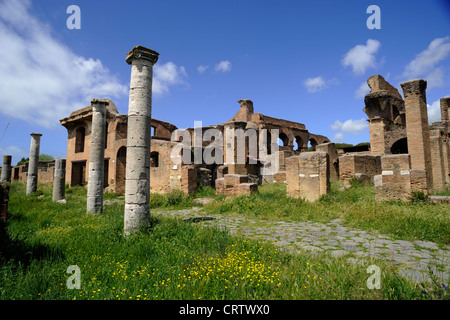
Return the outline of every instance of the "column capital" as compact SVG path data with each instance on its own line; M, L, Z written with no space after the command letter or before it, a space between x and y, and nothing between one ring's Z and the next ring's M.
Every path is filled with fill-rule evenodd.
M106 99L99 99L93 98L95 99L91 100L91 105L98 104L100 104L109 105L109 101Z
M425 91L427 87L427 81L422 79L414 79L416 80L412 80L404 82L400 84L403 90L404 95L405 99L408 95L414 94L419 95L425 95Z
M148 60L154 64L158 61L158 59L159 53L150 49L146 48L142 46L136 46L127 54L126 61L128 64L132 64L133 59L143 59Z
M40 133L30 133L30 136L42 136L42 134Z

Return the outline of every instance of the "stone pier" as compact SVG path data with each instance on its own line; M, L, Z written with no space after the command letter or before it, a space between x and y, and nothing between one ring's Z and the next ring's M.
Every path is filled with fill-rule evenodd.
M314 152L303 152L297 156L290 157L286 159L286 187L288 197L297 198L301 198L313 202L319 199L321 196L330 192L330 184L329 157L328 153L321 151L316 151Z
M411 168L411 191L422 191L426 194L432 194L433 186L431 160L430 139L428 120L426 97L426 93L427 81L420 79L400 83L403 90L405 105L406 127L408 142L408 153L410 154Z
M3 158L3 162L1 174L0 178L0 182L11 182L11 168L12 156L10 155L4 155Z
M150 156L151 134L151 115L152 87L153 65L157 62L159 54L157 52L141 46L135 46L128 54L126 58L126 62L131 65L131 75L129 97L128 122L127 142L125 196L124 229L125 235L128 235L147 225L150 220L150 210L149 206L150 194Z
M106 122L106 106L109 103L105 100L95 99L91 101L93 110L92 119L91 139L89 167L88 189L87 194L87 213L99 213L103 211L103 196L104 174L104 154L105 144Z
M38 176L38 165L39 157L40 143L40 139L42 135L41 133L31 133L31 143L30 148L29 163L27 177L27 188L26 193L27 195L36 192L37 188Z
M57 158L55 161L54 175L53 184L53 191L52 200L55 201L59 201L65 199L65 177L66 163L66 159Z

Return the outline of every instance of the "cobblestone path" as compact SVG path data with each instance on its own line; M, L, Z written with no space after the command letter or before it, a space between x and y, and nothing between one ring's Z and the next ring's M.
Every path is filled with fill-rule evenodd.
M370 233L361 229L352 229L343 225L341 220L337 219L327 223L312 222L272 221L239 217L228 217L217 214L207 215L213 219L200 222L205 226L217 226L234 235L238 235L271 241L277 246L286 251L296 253L304 251L329 254L334 257L346 256L349 262L358 263L361 259L373 257L381 259L398 266L399 274L418 283L430 280L430 270L445 284L449 285L450 265L450 245L443 249L435 243L427 241L415 241L395 240L387 235ZM158 215L163 214L184 219L205 217L200 208L196 207L191 209L168 211L158 211L152 210L152 214Z

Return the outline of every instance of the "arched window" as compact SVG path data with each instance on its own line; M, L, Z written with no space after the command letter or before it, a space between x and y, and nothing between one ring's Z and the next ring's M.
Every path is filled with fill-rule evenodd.
M392 145L391 150L391 154L406 154L408 153L407 138L403 138L398 140Z
M301 137L299 136L295 136L294 141L294 150L297 151L301 151L303 147L303 141Z
M284 133L280 133L279 135L278 144L280 146L288 146L289 144L289 140L288 136Z
M84 127L80 127L76 130L75 137L75 153L79 153L84 152L85 142L85 129Z
M312 139L309 139L308 144L308 151L316 151L317 142L314 138L310 138Z

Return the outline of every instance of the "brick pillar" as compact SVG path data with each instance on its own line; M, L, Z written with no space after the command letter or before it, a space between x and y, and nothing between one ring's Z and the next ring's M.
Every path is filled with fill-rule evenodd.
M131 74L129 98L128 120L127 143L126 166L125 201L124 224L124 231L125 235L135 232L141 227L148 225L150 218L150 210L149 206L150 194L150 157L151 135L151 113L152 89L153 65L157 62L159 54L154 51L140 46L136 46L127 55L126 62L131 65Z
M65 199L65 177L66 163L66 159L57 158L55 161L54 175L53 184L53 190L52 201L57 201Z
M430 145L432 166L433 186L434 190L439 191L444 189L446 180L444 166L444 158L442 145L442 140L440 134L440 130L429 130L430 136Z
M37 188L38 176L38 165L39 159L40 143L40 139L42 135L41 133L31 133L31 141L30 148L29 163L27 177L27 188L26 193L27 195L36 192Z
M440 99L441 120L442 121L449 121L450 119L449 108L450 110L450 97L445 97Z
M4 155L3 158L3 162L1 174L0 178L0 182L11 182L11 168L12 156L10 155Z
M286 170L286 192L288 197L297 198L301 197L300 196L299 177L299 156L294 156L290 157L285 160Z
M405 103L406 127L408 143L408 151L411 157L411 175L412 191L422 191L426 194L432 193L433 186L431 162L430 141L426 97L426 92L427 82L421 79L404 82L400 84L403 90Z
M386 200L388 201L409 200L411 191L410 161L410 154L399 154L397 155L390 155L382 156L381 159L382 174L375 177L375 200L380 201Z
M329 157L326 152L318 151L313 152L304 152L299 155L288 158L286 164L287 175L286 179L287 187L287 197L302 198L308 201L317 201L321 195L329 193L330 189L330 174L328 165Z
M385 155L385 120L379 116L374 118L368 119L369 123L370 143L370 155Z
M99 213L103 211L103 198L104 176L104 154L105 144L106 122L106 106L108 102L104 100L95 99L91 101L93 114L92 115L91 143L90 147L89 172L87 198L87 213Z

